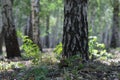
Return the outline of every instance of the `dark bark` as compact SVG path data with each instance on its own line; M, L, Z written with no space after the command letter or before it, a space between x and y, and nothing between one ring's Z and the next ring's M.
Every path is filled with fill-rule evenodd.
M7 58L21 57L19 56L21 56L19 48L19 46L16 33L15 26L13 21L12 10L12 4L11 0L2 0L2 19L3 23L4 37L6 49L7 54Z
M115 48L120 46L119 41L119 0L113 0L113 19L112 32L111 42L110 46L111 48Z
M67 57L67 58L74 55L79 54L81 55L82 59L87 60L89 59L88 43L88 29L87 14L87 4L88 0L65 0L64 3L65 1L64 8L64 20L63 35L63 56Z
M21 55L20 55L19 45L18 45L17 36L16 35L15 29L13 30L12 31L10 30L11 31L5 30L6 33L4 33L5 45L6 46L7 58L14 58L14 57L20 57ZM12 32L8 35L8 32ZM8 31L8 32L7 31Z
M46 47L49 48L49 20L50 16L48 14L46 17L46 38L45 36L46 40L46 43L45 41L46 45L45 43Z

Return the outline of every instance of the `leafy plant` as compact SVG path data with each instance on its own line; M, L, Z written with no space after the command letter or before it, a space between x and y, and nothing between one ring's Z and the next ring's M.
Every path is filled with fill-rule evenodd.
M60 59L61 58L62 48L62 43L60 43L55 47L54 52L55 53L57 54L57 58Z
M29 76L33 75L35 79L36 80L46 80L47 79L46 76L48 73L48 68L47 67L42 65L43 66L35 67L31 70L30 71L28 75Z
M35 44L33 42L28 36L24 36L21 32L18 32L19 37L22 39L23 43L22 47L21 45L21 50L22 48L25 52L25 54L21 55L26 58L31 58L33 63L34 64L38 64L40 61L42 57L43 56L39 53L41 53L38 46Z
M106 52L105 45L101 43L98 43L97 41L97 37L95 36L90 36L89 39L89 46L90 58L98 58L105 59L113 57L112 56L112 55Z
M69 71L64 68L64 76L63 76L65 80L71 80L70 74Z

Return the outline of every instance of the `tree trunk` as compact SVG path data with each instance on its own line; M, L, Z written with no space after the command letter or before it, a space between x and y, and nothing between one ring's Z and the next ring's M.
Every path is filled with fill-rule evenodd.
M87 4L88 0L65 0L64 3L65 1L64 6L64 20L63 35L63 56L67 57L67 58L74 55L79 54L81 55L82 59L87 60L89 59L88 43L88 29L87 14Z
M110 46L111 39L111 35L110 34L111 30L107 25L105 30L104 28L103 34L102 32L101 37L101 43L104 43L107 50L109 50Z
M49 48L49 20L50 16L48 14L46 17L46 35L45 39L46 37L46 41L45 44L46 42L46 47Z
M42 51L42 47L40 41L41 43L40 37L39 24L39 4L40 0L31 0L31 4L32 18L32 39L34 43L38 45L41 51Z
M32 24L31 15L28 17L27 24L25 27L25 29L24 34L30 38L32 41Z
M113 48L119 47L119 0L113 0L113 19L112 32L111 42L110 47Z
M3 33L1 31L0 36L0 56L3 52L2 48L3 46Z
M13 17L12 14L13 16L12 9L12 0L1 0L2 6L2 19L3 23L4 37L6 49L8 59L9 58L20 57L21 56L19 48L19 46L16 33L15 26L13 21Z

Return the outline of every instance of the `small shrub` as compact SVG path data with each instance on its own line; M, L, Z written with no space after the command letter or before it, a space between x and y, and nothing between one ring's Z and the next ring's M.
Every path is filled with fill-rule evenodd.
M61 56L62 52L62 43L60 43L55 47L54 52L55 53L56 53L58 59L59 59L63 56Z
M112 57L112 55L111 54L106 52L105 45L101 43L98 43L97 41L97 37L95 36L90 36L89 39L89 46L90 58L96 58L107 59Z
M39 53L41 53L38 46L35 44L33 42L28 36L24 36L21 32L18 32L18 36L22 39L23 43L22 47L21 45L21 50L22 48L25 52L25 54L21 55L26 58L31 58L33 63L34 64L38 64L40 62L42 55Z

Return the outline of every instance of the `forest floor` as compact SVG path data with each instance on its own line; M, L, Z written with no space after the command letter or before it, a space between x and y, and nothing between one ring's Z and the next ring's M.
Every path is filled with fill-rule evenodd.
M1 59L0 64L0 80L120 80L120 52L115 50L111 50L112 54L114 54L114 58L113 56L112 59L102 60L98 59L92 60L94 61L89 61L85 63L81 63L81 61L77 59L77 60L72 63L68 66L62 67L61 65L60 67L59 61L56 60L53 55L51 55L51 50L48 49L46 52L47 56L51 56L53 56L46 59L43 65L35 66L32 64L30 60L25 60L16 58L11 60L5 59Z

